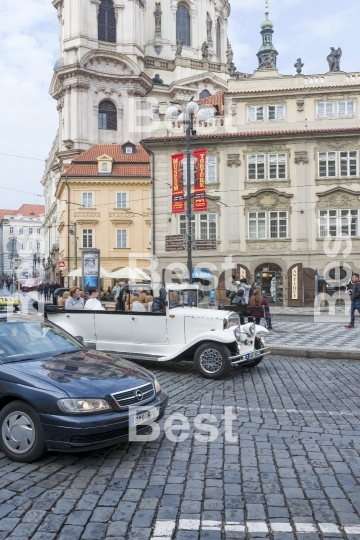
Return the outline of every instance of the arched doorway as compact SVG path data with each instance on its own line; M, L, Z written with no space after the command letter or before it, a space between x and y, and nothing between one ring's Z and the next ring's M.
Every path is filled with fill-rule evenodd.
M269 304L277 306L283 306L283 273L281 267L272 263L264 263L257 267L255 271L255 280L259 287L264 297L268 300Z

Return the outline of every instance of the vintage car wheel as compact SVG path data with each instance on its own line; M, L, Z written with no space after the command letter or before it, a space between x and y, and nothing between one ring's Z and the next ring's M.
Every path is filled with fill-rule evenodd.
M0 412L0 445L1 449L8 458L14 461L28 463L32 462L42 456L46 451L44 440L43 429L39 418L34 409L23 401L17 400L6 405Z
M225 345L209 342L199 346L195 353L194 359L194 363L197 370L203 377L211 379L219 379L227 375L231 368L231 364L229 359L230 355L229 349Z
M262 356L250 362L242 365L245 367L251 367L249 368L255 367L260 364L263 360L264 356ZM255 339L255 350L258 350L262 348L262 345L259 337L256 336Z

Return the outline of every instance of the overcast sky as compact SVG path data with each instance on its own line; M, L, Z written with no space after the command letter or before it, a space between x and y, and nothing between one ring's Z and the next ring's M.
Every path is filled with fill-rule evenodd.
M50 0L0 0L0 150L1 168L0 186L30 192L31 194L20 193L0 188L0 208L16 209L23 203L41 203L43 199L34 195L42 193L41 179L44 167L44 162L5 156L1 154L11 154L46 160L57 129L57 114L55 101L49 96L48 92L53 72L53 66L58 56L58 18ZM274 43L279 52L278 67L280 74L295 74L294 63L299 56L305 64L304 73L311 74L326 73L328 66L326 60L332 46L344 49L341 67L345 71L360 71L360 60L356 45L359 21L359 12L357 2L349 0L269 0L270 18L275 25ZM229 27L229 35L235 54L234 62L239 71L251 73L257 66L256 54L261 44L260 25L264 18L265 0L231 0L232 10Z

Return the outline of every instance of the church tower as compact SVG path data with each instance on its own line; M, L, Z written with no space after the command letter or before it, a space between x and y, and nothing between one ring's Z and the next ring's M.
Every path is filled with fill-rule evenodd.
M267 2L266 4L265 21L261 25L262 44L257 55L259 63L258 69L277 69L277 60L278 52L273 44L272 40L274 32L273 27L273 23L269 19L269 6Z
M144 135L148 137L154 122L171 101L205 97L226 89L229 76L226 53L227 45L227 25L231 7L227 0L52 0L59 18L59 58L55 65L50 92L56 101L59 115L58 154L62 162L67 162L81 152L98 143L123 143L130 140L136 144Z

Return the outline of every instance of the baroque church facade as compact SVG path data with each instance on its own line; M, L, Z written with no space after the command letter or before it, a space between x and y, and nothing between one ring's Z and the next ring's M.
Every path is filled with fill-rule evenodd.
M59 23L59 53L50 87L50 93L55 100L59 117L58 132L49 155L42 180L46 202L45 230L47 259L47 273L50 278L58 278L57 265L59 258L59 210L55 195L61 174L75 157L97 144L123 144L129 141L136 144L143 138L163 129L163 115L171 101L186 101L193 97L200 99L226 90L229 77L229 48L227 29L230 6L228 0L125 0L53 0Z

